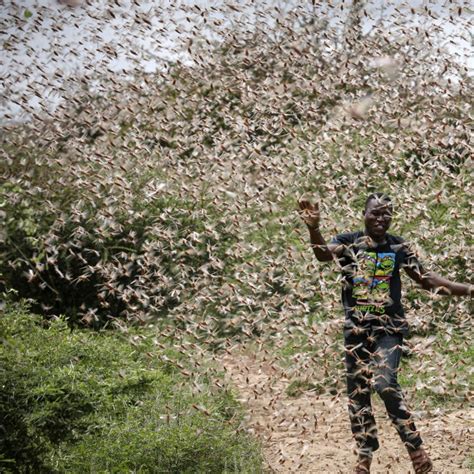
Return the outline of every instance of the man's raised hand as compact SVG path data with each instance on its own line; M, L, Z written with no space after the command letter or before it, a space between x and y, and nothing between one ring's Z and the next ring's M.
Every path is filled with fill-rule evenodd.
M298 203L300 208L299 213L301 217L308 227L312 229L319 229L320 220L320 216L319 203L317 202L313 205L310 201L306 200L300 200Z

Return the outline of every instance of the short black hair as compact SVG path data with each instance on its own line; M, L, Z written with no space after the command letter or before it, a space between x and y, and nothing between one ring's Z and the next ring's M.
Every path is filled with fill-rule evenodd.
M371 200L376 200L382 204L391 204L391 199L387 194L380 192L374 192L376 193L371 193L367 198L365 202L364 213L367 209L368 205Z

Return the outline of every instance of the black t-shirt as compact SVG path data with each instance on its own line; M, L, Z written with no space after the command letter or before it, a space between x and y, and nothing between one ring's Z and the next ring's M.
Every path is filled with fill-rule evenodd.
M370 327L389 333L395 333L408 334L408 328L401 300L401 291L400 268L407 265L420 270L421 266L417 258L402 238L386 233L386 242L382 244L377 244L370 239L361 231L339 234L330 243L343 245L343 250L339 260L343 276L342 301L346 316L345 328L350 331L357 327L361 329Z

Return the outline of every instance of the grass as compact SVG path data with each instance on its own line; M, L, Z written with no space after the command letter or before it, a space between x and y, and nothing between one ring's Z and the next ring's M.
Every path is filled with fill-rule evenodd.
M474 349L465 333L458 332L450 334L437 333L431 346L431 351L425 355L418 355L402 360L401 371L399 378L401 385L409 390L416 407L440 408L454 408L460 404L461 408L469 396L469 390L473 387L474 379L472 368L474 361ZM429 367L426 367L426 360L430 361Z

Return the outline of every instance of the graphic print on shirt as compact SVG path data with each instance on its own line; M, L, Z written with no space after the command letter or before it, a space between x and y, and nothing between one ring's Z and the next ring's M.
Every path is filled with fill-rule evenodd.
M382 305L389 302L390 296L390 281L395 265L395 253L386 253L364 252L358 256L358 267L354 276L352 293L357 305L365 305L369 304L376 305Z

